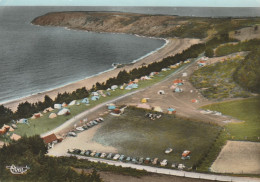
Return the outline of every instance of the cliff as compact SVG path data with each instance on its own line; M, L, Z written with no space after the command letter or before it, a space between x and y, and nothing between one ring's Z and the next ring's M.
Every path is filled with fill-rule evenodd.
M207 30L205 25L208 25L205 18L200 18L198 19L194 18L173 16L157 15L148 15L128 13L110 12L54 12L36 18L31 22L36 25L47 26L54 26L67 27L71 29L77 29L90 31L97 32L107 32L120 33L135 34L147 36L160 37L190 37L203 38L207 36ZM205 21L203 24L201 21ZM199 28L199 31L195 30Z

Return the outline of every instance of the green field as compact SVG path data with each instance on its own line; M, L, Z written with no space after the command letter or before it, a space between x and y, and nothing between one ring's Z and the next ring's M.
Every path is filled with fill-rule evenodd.
M170 162L183 163L187 166L190 167L199 161L207 152L210 146L212 146L221 128L217 126L200 122L195 122L176 118L172 115L164 114L162 118L154 120L152 120L144 115L149 111L133 108L128 108L122 116L118 117L110 115L105 117L106 122L102 126L97 132L94 137L94 141L107 145L112 146L118 149L120 153L134 157L148 157L153 158L157 157L161 160L166 159ZM184 150L189 150L192 152L191 159L185 161L181 160L181 155ZM173 148L173 152L169 154L164 153L165 149L169 147Z
M13 132L22 136L32 136L37 134L41 134L51 130L57 127L74 116L86 110L94 107L99 104L113 99L121 95L131 92L132 91L126 90L122 90L118 89L114 91L110 91L111 95L112 96L106 97L102 97L97 101L91 101L90 99L90 104L91 105L87 106L85 104L70 106L67 107L71 110L71 115L67 116L59 116L53 119L49 119L48 117L50 113L47 113L43 115L43 117L36 119L33 120L29 119L30 126L29 124L29 126L25 124L18 124L18 129L17 129ZM173 69L163 72L161 72L152 79L150 80L141 81L138 83L139 87L138 89L144 88L154 84L164 79L171 74L177 70L178 69ZM58 109L53 112L58 113ZM137 89L133 89L135 90L131 90L134 91Z
M229 134L229 139L240 140L258 141L260 142L257 137L260 137L260 97L254 97L256 98L252 98L235 101L227 102L225 102L204 106L203 109L207 109L214 110L221 112L226 115L229 115L240 120L245 121L241 123L231 123L226 125L225 127L227 131L230 135Z

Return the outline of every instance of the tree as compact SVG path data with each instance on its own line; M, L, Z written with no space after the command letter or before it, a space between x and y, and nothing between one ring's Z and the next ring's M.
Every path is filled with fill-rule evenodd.
M0 105L0 127L4 124L8 123L12 119L14 115L12 111L13 110L9 110L11 109L5 107L2 105Z
M18 118L28 118L32 116L32 115L35 111L36 110L34 105L30 104L27 100L26 102L22 103L19 104L17 110L15 114L17 117Z
M213 49L208 48L207 50L206 48L205 55L206 56L210 58L212 58L214 56L214 52Z
M53 106L54 102L48 95L45 95L44 100L44 104L45 108L52 106Z

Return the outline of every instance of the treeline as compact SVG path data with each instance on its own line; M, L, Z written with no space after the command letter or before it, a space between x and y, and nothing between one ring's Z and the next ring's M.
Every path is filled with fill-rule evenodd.
M53 181L53 182L60 181L60 182L67 181L76 182L80 181L85 182L85 181L92 182L100 182L102 181L99 175L95 170L89 174L85 174L83 173L79 174L72 169L71 167L74 161L69 158L58 158L46 156L47 149L42 139L38 136L28 137L24 137L18 141L11 144L0 149L0 179L4 181L30 181L34 182L37 181L41 182L42 181L46 182ZM6 166L11 166L12 164L25 167L26 165L30 168L26 174L20 175L13 175L10 171L6 169Z
M260 93L260 48L257 49L256 50L254 46L254 50L247 55L236 70L233 76L233 78L239 85L245 89L253 92Z

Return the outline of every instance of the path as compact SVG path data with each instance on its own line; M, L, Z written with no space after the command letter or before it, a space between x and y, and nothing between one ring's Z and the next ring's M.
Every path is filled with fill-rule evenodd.
M111 165L117 166L121 166L125 168L129 167L132 168L140 170L145 170L149 172L163 174L178 176L183 177L193 178L210 180L217 181L223 181L242 182L260 182L260 179L255 178L243 177L226 176L222 175L206 174L202 173L190 172L185 171L177 170L162 168L154 167L150 166L138 165L139 164L126 163L119 161L108 160L104 159L81 156L71 154L71 156L75 156L79 159L86 159L89 161L94 162L98 162L105 163ZM66 156L70 156L69 154Z

